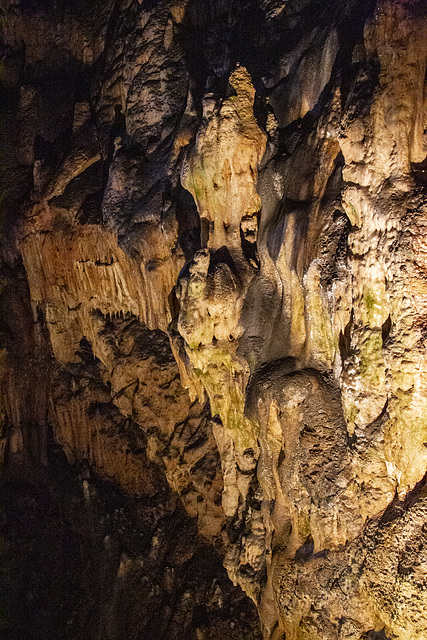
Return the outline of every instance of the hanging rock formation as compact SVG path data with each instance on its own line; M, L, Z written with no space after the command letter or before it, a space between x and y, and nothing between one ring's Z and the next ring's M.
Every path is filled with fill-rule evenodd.
M249 0L202 0L33 2L16 0L2 7L2 265L2 438L9 598L4 633L21 638L231 640L427 640L427 488L426 202L427 116L426 65L427 13L422 0Z

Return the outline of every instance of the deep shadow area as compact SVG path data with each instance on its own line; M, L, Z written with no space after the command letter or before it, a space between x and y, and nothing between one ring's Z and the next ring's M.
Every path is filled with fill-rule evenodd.
M3 543L2 551L4 616L1 637L5 640L73 640L127 640L131 638L142 640L196 640L202 627L208 639L235 638L261 639L255 608L238 587L233 587L222 565L221 559L211 546L198 535L195 522L186 515L178 498L172 494L160 472L151 465L151 473L159 489L154 495L135 498L125 494L115 485L96 476L85 463L70 466L60 447L50 438L49 469L28 460L10 459L1 487Z

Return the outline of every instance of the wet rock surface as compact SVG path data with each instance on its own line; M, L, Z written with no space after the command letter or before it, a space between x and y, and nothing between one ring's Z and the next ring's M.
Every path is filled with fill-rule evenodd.
M426 12L422 2L395 0L205 2L201 0L31 2L15 0L2 6L0 86L2 169L1 327L2 453L5 503L6 637L122 640L131 638L311 640L427 640L425 530L426 419L427 399L425 319Z

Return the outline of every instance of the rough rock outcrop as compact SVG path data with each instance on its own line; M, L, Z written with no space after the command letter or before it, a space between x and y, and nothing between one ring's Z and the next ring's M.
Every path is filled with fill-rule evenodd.
M65 516L42 517L65 532L78 507L65 505L64 490L86 505L88 520L72 529L77 566L87 545L97 551L95 578L82 571L82 593L99 590L108 572L109 597L93 596L98 622L90 622L90 606L78 605L77 587L56 574L73 596L57 609L58 618L38 616L41 632L56 637L120 639L120 602L128 597L126 638L259 638L253 610L256 605L264 640L427 640L425 516L427 457L427 393L425 328L426 130L426 10L420 0L289 0L211 1L202 0L31 2L9 1L2 9L2 262L2 381L4 427L1 442L7 493L28 501L28 485L47 495ZM10 509L7 529L13 567L25 544ZM167 532L171 522L189 541L187 550ZM65 454L70 475L63 485L56 458ZM15 612L9 633L16 633L28 609ZM122 514L107 533L114 501ZM150 623L150 607L167 622L166 626ZM217 599L238 602L239 617ZM33 585L10 581L31 598ZM36 542L25 558L39 563ZM43 512L43 500L35 499L35 519ZM218 556L235 586L226 582Z

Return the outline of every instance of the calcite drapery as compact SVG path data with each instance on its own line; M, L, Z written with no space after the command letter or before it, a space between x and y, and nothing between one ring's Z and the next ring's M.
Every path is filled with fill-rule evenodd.
M265 639L350 640L397 637L402 640L427 639L425 608L425 476L427 460L425 346L425 17L421 1L334 2L262 0L246 3L186 1L90 3L80 0L65 10L8 3L3 28L5 59L2 83L12 100L5 117L4 293L5 313L3 379L7 433L2 448L10 468L28 454L49 467L49 439L54 436L72 462L89 466L133 496L150 496L156 489L152 465L157 465L205 537L222 553L229 574L257 604ZM205 637L194 613L193 637ZM124 555L118 579L133 565Z

